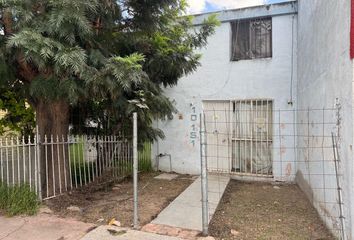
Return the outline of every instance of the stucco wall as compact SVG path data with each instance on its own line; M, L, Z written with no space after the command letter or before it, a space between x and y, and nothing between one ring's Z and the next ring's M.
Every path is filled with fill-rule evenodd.
M208 46L201 50L202 55L201 65L195 73L181 79L177 87L166 89L165 93L174 101L179 112L172 121L168 121L155 124L164 131L166 138L155 143L153 149L153 158L159 153L171 154L173 165L173 171L181 173L200 174L199 115L201 113L203 100L257 99L274 99L274 109L290 109L294 107L289 105L291 86L291 73L293 67L293 101L296 102L296 23L296 14L287 14L289 15L274 16L272 21L273 27L272 35L273 39L273 57L268 59L245 60L236 62L230 62L230 22L224 22L216 29L216 33L209 40ZM169 171L169 164L168 157L161 157L160 162L160 169ZM290 152L283 155L290 162L294 161L294 154ZM292 119L292 115L283 114L282 118ZM193 133L197 135L197 140L192 138ZM251 14L243 18L252 18ZM274 171L279 171L275 165ZM273 156L280 156L276 152ZM237 11L238 16L243 15ZM233 17L228 13L228 18ZM191 127L196 123L196 128ZM292 65L292 58L295 59ZM262 12L267 11L262 8Z
M302 109L313 108L334 108L337 100L341 107L340 115L340 145L341 169L343 174L342 183L344 198L344 209L346 221L346 226L348 239L353 239L354 234L352 225L353 205L351 201L353 197L353 154L352 150L353 138L353 126L352 103L353 98L352 85L353 74L351 61L349 57L350 0L310 0L299 0L298 5L298 73L297 108ZM324 185L336 188L335 177L313 178L300 180L303 188L307 185L313 190L312 195L314 205L330 227L338 220L330 217L338 214L338 204L321 204L321 202L338 200L336 189L325 194L316 194L315 187ZM333 163L327 163L325 170L326 174L334 173ZM306 175L307 171L304 165L298 164L299 175ZM324 158L328 160L333 159L333 152L327 151ZM311 171L321 170L320 166L310 163ZM327 116L327 121L336 121L337 117L334 114ZM307 121L306 116L298 114L298 122ZM300 160L308 158L300 150L297 155ZM336 129L325 129L327 134ZM310 156L310 160L319 158L315 156ZM313 140L311 144L322 144ZM316 121L316 115L310 121ZM325 144L329 144L329 138ZM299 132L303 131L300 127Z
M155 143L153 149L153 158L158 154L170 154L173 163L172 170L181 173L200 174L199 115L202 111L202 100L225 100L261 98L274 100L274 109L296 110L296 134L306 136L296 138L297 151L274 153L274 162L279 161L279 156L294 165L292 169L297 175L298 183L307 194L325 222L332 229L339 229L339 211L337 190L330 134L339 130L339 150L341 161L340 170L344 204L344 215L346 222L346 234L349 239L354 239L354 227L352 227L354 213L353 194L354 190L353 167L353 111L354 97L353 64L349 57L350 0L298 0L298 15L289 12L290 5L277 5L272 8L262 7L223 12L219 17L223 22L210 39L207 47L201 50L202 56L201 65L195 73L181 79L176 87L166 89L166 94L174 101L179 112L173 120L154 123L165 132L166 138ZM242 19L266 15L272 11L278 11L273 17L273 57L268 59L245 60L236 62L230 62L230 19ZM161 157L160 162L160 170L169 170L168 157ZM294 74L292 92L294 105L289 106L292 70ZM292 122L293 114L280 116L284 122ZM285 149L294 145L291 141L283 141ZM318 128L317 122L326 122L332 124L324 124L322 129ZM294 130L284 128L282 135L288 131L292 136ZM274 166L275 178L280 167ZM197 22L202 20L203 14L196 17ZM329 109L322 113L314 109ZM322 139L316 138L316 134L323 135ZM336 106L341 108L337 116ZM303 150L303 145L312 147ZM272 134L278 135L276 128ZM279 142L274 141L274 145L278 146ZM322 150L311 150L317 147ZM314 111L305 111L310 108Z

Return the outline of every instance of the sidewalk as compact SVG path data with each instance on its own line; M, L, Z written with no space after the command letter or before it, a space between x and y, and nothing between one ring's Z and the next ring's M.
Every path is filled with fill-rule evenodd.
M0 240L69 240L78 240L88 232L94 227L94 225L81 222L71 219L65 219L59 218L55 216L47 214L37 214L39 215L28 217L14 217L8 218L0 215Z
M164 225L186 229L202 231L202 215L201 192L201 179L200 177L194 182L182 193L166 208L158 215L156 219L152 221L152 224L160 225ZM226 187L229 182L230 178L228 176L216 175L209 174L208 179L208 190L209 208L208 206L209 214L209 221L210 221L222 197Z

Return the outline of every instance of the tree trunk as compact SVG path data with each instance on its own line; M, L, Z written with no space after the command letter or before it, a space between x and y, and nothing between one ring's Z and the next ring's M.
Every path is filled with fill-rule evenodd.
M37 121L41 145L40 152L41 176L42 190L43 198L54 196L64 192L70 185L69 165L68 156L68 144L63 144L63 137L66 142L69 129L69 103L64 100L48 101L38 100L35 105Z

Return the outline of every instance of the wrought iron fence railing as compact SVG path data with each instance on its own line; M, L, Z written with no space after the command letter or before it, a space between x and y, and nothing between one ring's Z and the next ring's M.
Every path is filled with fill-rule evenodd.
M131 140L120 136L43 136L45 137L26 138L0 138L0 180L1 184L14 185L20 185L25 184L29 185L31 189L37 193L40 199L50 199L68 191L81 188L94 182L107 181L112 181L132 174L133 168L133 145ZM139 165L146 171L151 163L151 147L150 143L145 143L143 148L139 157Z

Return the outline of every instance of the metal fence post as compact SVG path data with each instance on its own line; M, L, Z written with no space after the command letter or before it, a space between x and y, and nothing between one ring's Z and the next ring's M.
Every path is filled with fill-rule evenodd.
M137 116L137 112L133 113L133 172L134 192L134 222L133 224L135 229L137 229L139 224L138 221L138 162L137 139Z
M208 217L208 185L207 172L206 151L206 143L205 132L206 134L203 118L204 120L203 114L200 114L200 147L201 169L201 179L202 211L202 231L203 235L208 235L208 222L209 224Z
M339 178L340 175L339 170L340 157L338 151L338 143L335 135L332 131L332 138L333 152L335 169L336 183L338 200L339 210L339 216L341 224L341 240L346 240L345 221L343 205L343 202L342 189Z
M36 161L37 169L37 176L35 176L38 185L38 197L41 202L42 200L42 192L41 171L41 152L40 148L41 142L39 131L39 128L37 124L36 129L36 138L35 147L37 151L37 163Z

